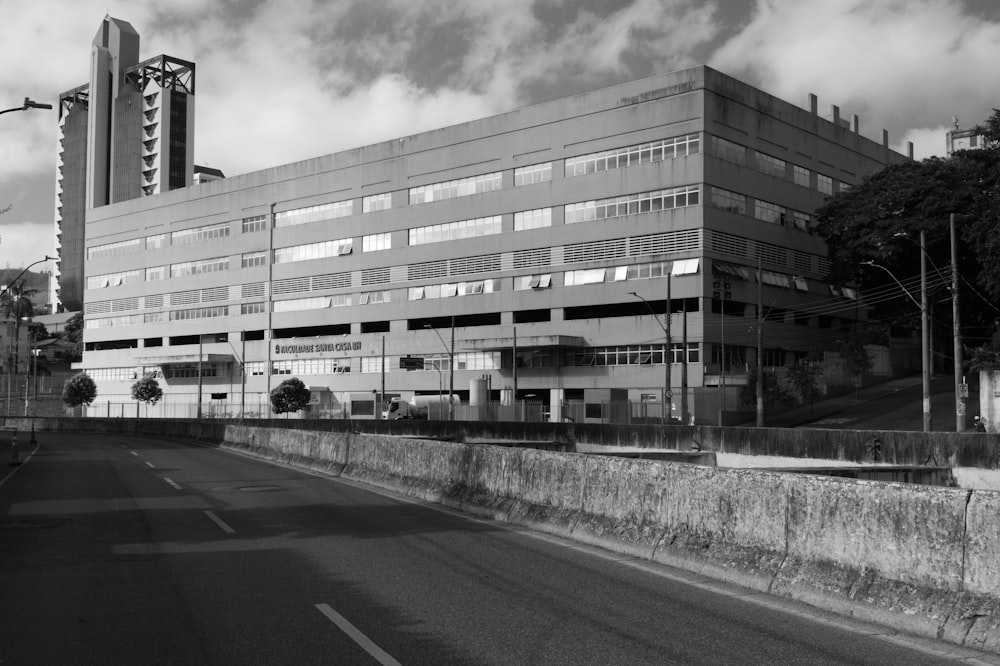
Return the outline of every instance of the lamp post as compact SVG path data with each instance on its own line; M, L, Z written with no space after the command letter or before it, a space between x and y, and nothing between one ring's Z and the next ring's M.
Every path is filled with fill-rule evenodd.
M29 109L46 109L50 110L54 107L50 104L36 102L25 96L23 105L3 110L0 110L0 114L16 111L25 111Z
M672 403L668 403L668 399L672 398L672 394L670 384L670 367L672 359L672 345L669 322L670 310L670 282L668 276L668 296L664 316L665 323L660 323L657 315L648 301L643 297L635 292L629 292L629 295L636 297L644 303L654 319L663 331L665 336L664 363L665 370L664 375L664 384L662 394L662 400L661 421L663 425L669 423L668 408L668 404L670 404L672 413Z
M920 231L921 264L921 297L919 302L896 277L889 269L872 261L862 262L863 264L878 268L886 272L920 310L921 316L921 350L923 431L928 432L932 431L931 399L930 386L928 297L927 292L925 238L924 232Z
M432 330L437 336L448 354L449 358L450 385L449 392L449 402L448 409L449 421L454 420L454 317L452 317L452 344L450 349L441 336L439 332L428 323L424 323L424 328Z

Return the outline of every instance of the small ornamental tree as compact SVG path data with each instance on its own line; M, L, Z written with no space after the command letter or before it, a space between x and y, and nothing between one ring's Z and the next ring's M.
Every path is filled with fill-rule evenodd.
M132 398L139 402L143 402L149 405L154 405L162 398L163 392L155 378L151 373L147 373L133 384L131 388L131 394Z
M270 400L274 412L278 414L296 412L308 405L311 397L311 391L297 378L291 378L284 381L271 391Z
M83 371L66 380L64 384L62 399L63 403L69 407L74 408L84 405L89 406L97 396L97 389L93 380Z

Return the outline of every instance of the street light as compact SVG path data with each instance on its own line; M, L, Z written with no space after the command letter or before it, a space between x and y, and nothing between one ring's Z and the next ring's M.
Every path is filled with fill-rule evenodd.
M449 421L454 421L454 317L452 317L452 345L450 349L441 336L439 332L428 323L424 323L424 328L432 330L436 334L449 356L449 369L450 377L449 400L448 409Z
M665 335L664 365L665 369L662 396L661 420L664 425L668 423L668 404L670 405L670 411L672 415L672 401L668 403L668 398L672 398L670 383L671 376L672 346L669 321L670 312L669 277L668 278L668 297L664 317L665 323L661 323L651 305L645 298L635 292L628 293L642 301L663 331Z
M0 111L1 114L17 111L24 111L30 109L48 109L50 110L54 107L50 104L36 102L25 96L22 106L14 107Z
M926 264L925 235L922 229L920 233L921 267L921 297L919 302L906 288L889 269L872 261L861 262L864 264L884 270L920 310L921 316L921 347L923 431L928 432L932 431L929 349L929 326Z

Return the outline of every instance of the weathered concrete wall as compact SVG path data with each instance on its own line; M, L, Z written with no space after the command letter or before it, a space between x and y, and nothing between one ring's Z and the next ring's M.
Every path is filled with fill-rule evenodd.
M460 442L473 441L501 441L545 444L545 448L573 450L578 445L690 450L694 447L719 453L860 462L872 461L867 446L875 436L882 441L882 462L891 464L943 466L1000 470L1000 434L939 432L879 431L702 426L674 426L644 425L622 426L600 424L477 422L312 420L296 419L263 419L245 422L248 426L325 432L362 433L431 438ZM89 431L113 428L121 432L166 433L173 423L201 423L207 428L206 435L228 425L241 425L240 421L208 420L40 418L28 419L10 418L7 422L27 431L33 421L39 431L59 429Z

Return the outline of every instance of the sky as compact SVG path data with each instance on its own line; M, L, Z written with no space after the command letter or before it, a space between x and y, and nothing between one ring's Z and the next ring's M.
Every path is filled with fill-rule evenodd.
M913 141L917 159L945 153L945 133L957 117L962 128L983 122L1000 103L995 67L1000 60L1000 2L993 0L463 0L189 0L31 0L0 0L0 110L20 106L25 97L57 105L59 94L87 82L90 46L106 13L131 23L140 36L140 60L163 54L196 62L195 162L236 175L497 114L543 101L704 63L806 109L810 92L818 96L821 115L830 116L832 103L840 107L842 117L861 116L861 134L879 141L884 127L897 151ZM20 267L54 254L54 201L57 147L57 111L32 110L0 116L0 212L0 249L0 267Z

